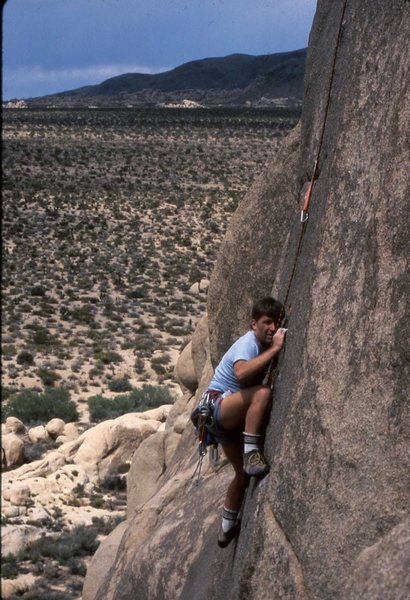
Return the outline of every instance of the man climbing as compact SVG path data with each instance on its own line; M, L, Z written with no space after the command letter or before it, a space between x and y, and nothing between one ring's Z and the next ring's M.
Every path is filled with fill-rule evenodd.
M267 368L272 359L278 354L283 345L286 329L279 328L284 315L284 306L270 296L255 303L252 309L251 329L234 343L222 358L209 385L208 391L203 395L201 402L208 402L211 408L212 418L208 429L222 446L224 452L234 469L235 475L228 488L223 508L221 529L218 539L218 546L225 547L239 534L240 524L238 517L250 476L261 478L268 473L269 467L260 449L262 435L265 429L271 405L271 389L261 383Z

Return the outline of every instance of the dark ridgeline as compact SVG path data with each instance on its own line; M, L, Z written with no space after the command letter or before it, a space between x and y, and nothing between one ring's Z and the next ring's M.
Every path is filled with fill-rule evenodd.
M250 103L260 102L263 97L267 100L288 98L288 105L300 104L303 94L303 84L306 54L306 48L297 51L259 56L252 56L244 54L233 54L227 57L202 59L189 62L169 71L153 75L136 73L128 73L108 79L100 84L80 88L42 97L28 99L28 104L32 106L56 105L61 106L80 106L95 102L100 106L119 106L129 104L138 105L157 104L164 102L176 101L186 98L197 101L204 105L243 105Z

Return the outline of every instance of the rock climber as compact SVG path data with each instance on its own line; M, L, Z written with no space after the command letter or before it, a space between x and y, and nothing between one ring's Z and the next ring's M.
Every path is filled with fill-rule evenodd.
M286 330L280 326L284 316L284 307L280 302L268 296L256 302L252 309L250 330L237 340L224 355L216 369L208 388L200 401L210 403L212 418L208 430L221 445L226 456L234 468L234 476L227 490L222 513L222 522L218 540L219 547L225 547L238 535L240 528L239 513L250 477L262 478L269 472L269 467L261 451L261 443L271 406L271 389L262 383L267 367L283 346Z

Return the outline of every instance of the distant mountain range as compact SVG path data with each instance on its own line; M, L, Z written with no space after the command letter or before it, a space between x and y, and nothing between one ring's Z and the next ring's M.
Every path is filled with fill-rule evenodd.
M296 107L301 104L303 93L303 82L307 49L302 49L297 51L257 56L234 54L219 58L210 58L192 61L166 72L152 75L136 73L129 73L111 78L97 85L87 86L56 94L25 100L29 106L143 106L174 105L178 104L196 106L283 106Z

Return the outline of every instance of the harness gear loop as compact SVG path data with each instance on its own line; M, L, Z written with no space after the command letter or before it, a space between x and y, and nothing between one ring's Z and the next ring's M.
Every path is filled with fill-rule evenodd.
M194 472L191 478L193 478L198 471L197 482L199 484L200 475L204 456L207 454L207 436L208 438L207 425L213 424L213 418L212 414L214 406L214 401L209 392L205 392L202 397L197 410L198 411L196 423L198 442L198 448L199 458ZM218 460L218 450L213 443L210 455L211 462L215 465Z

